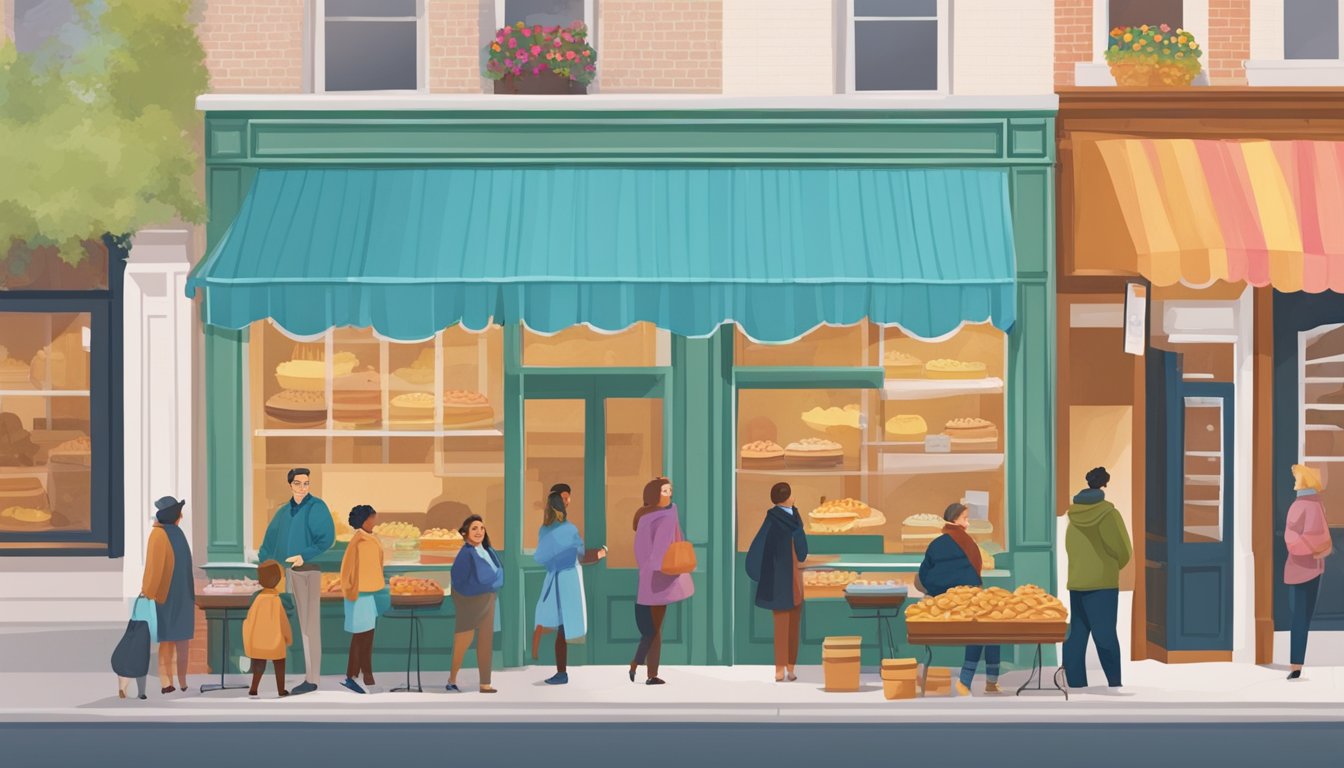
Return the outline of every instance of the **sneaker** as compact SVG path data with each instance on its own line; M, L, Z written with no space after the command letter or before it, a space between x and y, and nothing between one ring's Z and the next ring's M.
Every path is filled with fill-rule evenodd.
M664 685L665 681L657 677L647 678L645 685Z
M971 696L971 692L968 686L967 686L958 679L955 684L955 688L958 696L967 697Z
M291 695L300 695L316 691L318 687L317 684L305 681L290 691Z
M544 681L547 685L563 685L568 683L569 679L567 673L559 672Z
M1301 670L1292 670L1287 677L1287 680L1292 681L1301 679Z
M999 686L996 682L986 682L984 689L984 693L994 695L1002 692Z
M448 683L445 687L446 691L452 693L460 693L461 691L457 685L452 683Z
M367 692L360 685L358 682L351 678L347 678L340 684L344 687L358 694L364 694ZM303 686L298 686L293 693L298 695L299 689Z

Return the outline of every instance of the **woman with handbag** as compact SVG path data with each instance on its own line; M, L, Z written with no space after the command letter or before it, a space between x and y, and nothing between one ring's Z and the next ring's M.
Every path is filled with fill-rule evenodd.
M634 547L639 574L635 618L641 638L629 669L629 680L635 681L637 668L647 662L647 685L661 685L665 682L658 675L661 646L661 628L668 605L685 600L693 595L694 587L690 574L695 568L694 550L682 535L677 507L671 500L673 489L669 479L658 477L646 484L642 494L643 505L634 515L635 542Z
M377 517L376 509L368 505L359 505L352 508L347 521L355 531L342 560L340 575L340 587L344 597L344 630L351 634L346 677L342 685L354 693L365 694L375 684L372 666L372 655L374 631L380 610L379 598L386 588L382 545L372 533ZM364 686L355 679L361 672Z

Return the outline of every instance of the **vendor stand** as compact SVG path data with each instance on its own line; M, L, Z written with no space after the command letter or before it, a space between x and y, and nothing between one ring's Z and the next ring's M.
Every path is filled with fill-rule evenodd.
M1016 691L1017 696L1025 690L1049 690L1042 687L1043 667L1043 646L1063 643L1068 631L1067 622L1021 622L987 621L921 622L907 622L907 639L913 645L924 645L926 650L926 661L920 677L921 691L924 687L935 646L1000 645L1036 645L1034 661L1027 679ZM1060 683L1061 667L1052 676L1052 686L1068 699L1067 689ZM1033 680L1037 683L1034 689L1030 687Z

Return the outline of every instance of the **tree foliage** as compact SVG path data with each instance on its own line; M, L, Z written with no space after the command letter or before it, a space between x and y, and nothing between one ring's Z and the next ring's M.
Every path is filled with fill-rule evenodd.
M31 52L19 53L11 41L0 43L0 244L58 248L62 259L73 264L85 257L85 242L107 233L130 234L145 226L179 217L188 221L201 221L204 212L193 178L199 162L193 141L200 119L193 106L196 95L206 90L208 80L203 51L190 19L192 0L73 0L77 18L61 35Z

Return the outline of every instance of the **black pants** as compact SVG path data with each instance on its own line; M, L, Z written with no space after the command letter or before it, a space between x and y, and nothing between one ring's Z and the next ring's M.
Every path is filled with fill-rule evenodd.
M1121 653L1117 632L1118 588L1082 591L1070 590L1070 609L1072 614L1068 633L1062 651L1067 683L1071 687L1087 687L1086 654L1089 634L1096 647L1109 686L1116 687L1121 686Z
M636 604L635 609L636 624L641 637L634 659L631 666L636 667L647 662L647 673L649 678L657 678L661 651L661 627L666 614L667 605L649 606Z
M1315 610L1320 587L1321 577L1319 576L1304 583L1288 585L1291 610L1290 641L1290 663L1294 665L1304 665L1309 628Z

